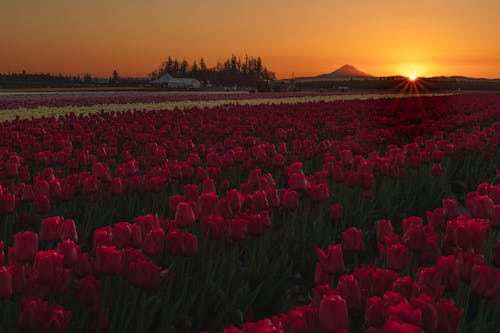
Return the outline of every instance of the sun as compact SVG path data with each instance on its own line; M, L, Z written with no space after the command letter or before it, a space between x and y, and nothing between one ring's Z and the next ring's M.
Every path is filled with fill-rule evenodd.
M417 78L418 77L414 74L412 74L408 77L410 81L415 81Z

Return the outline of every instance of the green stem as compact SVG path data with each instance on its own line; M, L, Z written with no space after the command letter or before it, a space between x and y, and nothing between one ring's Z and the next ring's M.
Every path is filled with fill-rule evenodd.
M136 332L143 333L144 331L144 320L146 308L146 296L145 292L141 291L140 299L139 312L138 328L136 331Z
M476 328L475 333L480 333L482 332L481 328L482 328L483 315L485 303L485 299L481 299L476 322Z

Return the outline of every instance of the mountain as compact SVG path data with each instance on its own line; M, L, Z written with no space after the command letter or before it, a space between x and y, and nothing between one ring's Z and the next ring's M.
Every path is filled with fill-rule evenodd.
M354 79L357 80L364 79L377 78L370 74L365 73L357 69L353 66L347 64L330 73L318 75L319 76L309 77L297 78L297 80L318 81L342 81Z

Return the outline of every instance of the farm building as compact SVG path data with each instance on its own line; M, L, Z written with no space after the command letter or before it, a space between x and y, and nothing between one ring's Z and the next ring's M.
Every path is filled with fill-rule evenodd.
M199 83L201 82L193 78L173 78L170 74L166 73L166 74L157 79L150 82L152 86L157 86L173 88L199 88L201 84Z

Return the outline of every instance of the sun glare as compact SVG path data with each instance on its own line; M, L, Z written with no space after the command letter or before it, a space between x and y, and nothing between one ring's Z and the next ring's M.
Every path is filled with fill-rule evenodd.
M413 74L409 76L409 80L411 81L415 81L417 77L415 77L417 76Z

